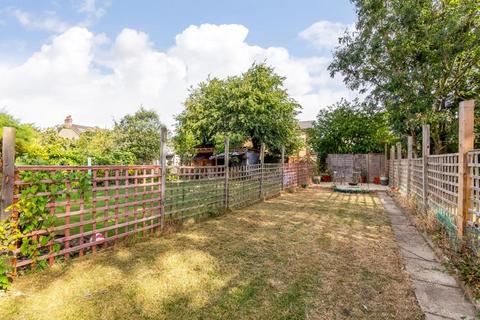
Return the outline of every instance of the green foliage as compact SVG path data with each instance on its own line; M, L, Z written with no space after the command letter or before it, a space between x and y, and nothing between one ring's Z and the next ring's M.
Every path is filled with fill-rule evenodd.
M12 127L16 129L16 152L21 156L27 153L36 153L37 149L35 144L38 133L37 129L30 124L23 124L17 119L5 112L0 112L0 128L7 127ZM0 139L3 138L3 130L0 130Z
M125 152L130 152L135 158L137 163L145 164L146 163L151 163L154 159L158 159L160 147L160 132L162 125L156 112L152 110L147 110L142 107L134 114L124 116L119 122L115 123L114 131L121 148Z
M136 162L135 155L127 149L126 149L118 142L114 131L105 129L94 129L96 130L87 131L81 134L79 140L75 142L75 149L74 151L79 162L83 164L87 163L87 159L88 157L92 158L92 163L98 165L121 164L132 164Z
M58 135L57 129L49 128L40 132L38 137L37 152L25 154L24 156L20 157L20 162L26 164L40 164L63 165L67 165L86 164L84 163L80 163L77 155L74 150L75 140L63 138Z
M359 153L380 152L384 152L384 145L392 142L393 138L389 131L386 112L378 111L371 107L359 104L357 102L351 103L343 100L325 109L321 110L318 115L313 127L308 133L308 139L317 153L320 164L324 164L326 157L329 153Z
M392 129L399 135L413 135L414 141L421 132L421 123L430 123L435 153L450 151L456 142L456 127L451 124L456 122L459 100L478 98L480 93L480 3L476 0L464 0L460 1L446 0L441 1L423 0L354 0L358 16L356 31L344 35L341 39L330 68L331 74L342 73L346 84L351 88L368 93L368 100L380 105L388 111Z
M48 204L58 201L68 193L72 196L81 194L87 201L91 183L91 178L88 172L65 171L45 172L37 172L23 171L20 177L22 181L29 184L22 187L20 195L16 203L6 210L16 210L16 215L0 222L0 251L2 255L0 262L0 289L8 288L10 267L9 261L18 245L21 256L32 260L34 265L40 268L46 267L46 260L37 260L40 255L40 249L50 246L54 252L60 250L60 245L54 242L55 217L48 208ZM70 181L71 188L67 191L65 181ZM45 183L51 179L52 183Z
M291 152L298 148L300 142L298 136L298 124L295 118L301 106L289 96L283 85L285 78L275 74L274 69L264 64L254 64L251 68L241 75L224 79L213 78L199 84L196 88L192 89L189 96L185 102L185 110L177 118L178 123L175 141L175 148L178 154L182 155L186 154L191 156L193 148L200 145L205 146L219 146L223 144L223 136L227 134L235 139L242 138L242 142L251 141L255 148L259 148L262 141L270 152L278 153L283 145L287 147L287 152Z

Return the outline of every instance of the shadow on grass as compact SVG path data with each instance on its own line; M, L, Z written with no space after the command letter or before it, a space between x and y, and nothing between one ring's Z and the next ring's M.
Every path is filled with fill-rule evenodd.
M395 315L399 318L416 318L418 312L407 282L402 274L392 281L392 273L398 273L399 267L390 233L382 234L382 228L389 228L381 210L369 208L376 201L365 195L336 195L327 191L303 190L295 194L289 194L191 226L178 232L136 243L119 245L113 250L107 250L46 271L21 277L0 304L0 318L5 319L208 319L247 318L276 319L334 318L351 317L377 319ZM376 259L371 258L387 250L390 252ZM361 293L368 293L369 300L362 299ZM380 294L378 288L391 289ZM367 313L364 308L367 303L370 309Z

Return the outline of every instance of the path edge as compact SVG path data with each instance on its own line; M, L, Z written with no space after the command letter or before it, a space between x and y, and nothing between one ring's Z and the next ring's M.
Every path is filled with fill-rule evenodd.
M458 270L452 266L450 260L443 252L439 247L435 245L431 239L430 235L423 230L419 230L415 224L413 218L411 210L398 201L398 199L393 192L389 191L384 193L391 198L397 206L405 215L418 232L424 239L442 264L448 265L447 269L449 274L454 278L457 284L462 291L464 295L472 304L475 308L478 314L480 311L480 300L476 300L473 294L469 288L464 284L460 277Z

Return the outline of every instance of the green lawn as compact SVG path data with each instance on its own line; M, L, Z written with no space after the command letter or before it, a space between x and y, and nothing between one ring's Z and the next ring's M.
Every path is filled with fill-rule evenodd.
M340 194L318 189L309 189L289 194L186 227L182 231L135 243L118 245L114 248L73 260L69 263L56 265L50 270L29 274L16 279L11 289L0 300L0 319L202 319L423 319L401 262L389 223L376 196L365 194Z

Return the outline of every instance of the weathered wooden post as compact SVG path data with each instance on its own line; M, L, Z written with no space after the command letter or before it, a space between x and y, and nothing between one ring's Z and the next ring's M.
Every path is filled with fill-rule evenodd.
M402 156L402 146L400 142L397 142L396 145L397 157L398 163L397 170L396 175L397 173L397 182L399 191L401 190L402 180L402 173L401 175L402 170L402 166L401 162Z
M410 196L411 188L411 170L410 165L411 167L411 161L413 157L413 137L408 135L407 140L407 177L406 194L408 198Z
M7 208L12 205L13 201L14 183L14 173L15 169L14 165L15 161L15 143L16 129L11 127L4 127L3 130L2 153L2 169L3 175L2 175L0 215L0 220L4 220L8 218L11 212L7 212Z
M388 149L387 144L385 144L384 149L384 163L382 173L384 177L388 176L387 172L388 158Z
M264 160L265 148L265 144L263 143L261 143L260 154L260 173L261 171L260 178L260 198L262 201L263 197L263 192L264 174Z
M468 168L468 152L474 148L474 100L460 102L459 111L459 150L458 183L458 193L457 234L460 239L464 236L468 215L468 210L470 206L471 198L471 179Z
M390 183L391 187L395 187L395 168L394 164L395 158L395 146L391 146L390 151L390 161L389 165L390 165L389 169L390 173L391 181L389 181L389 185Z
M161 128L160 151L160 159L161 181L161 214L160 219L161 231L164 227L165 215L165 209L166 187L166 176L167 172L166 159L166 151L165 149L167 141L167 130L166 126Z
M229 137L230 136L226 135L224 141L224 156L225 154L224 161L225 168L224 171L225 176L224 191L224 203L225 209L229 209Z
M428 158L430 154L430 125L426 124L422 126L422 162L423 166L422 170L423 182L423 209L425 213L428 209Z
M282 146L281 151L281 189L283 192L284 188L284 171L285 153L285 148L286 147Z

